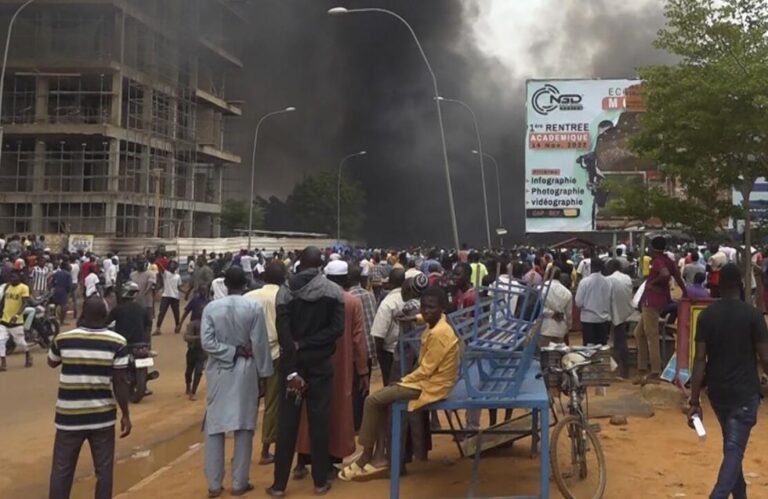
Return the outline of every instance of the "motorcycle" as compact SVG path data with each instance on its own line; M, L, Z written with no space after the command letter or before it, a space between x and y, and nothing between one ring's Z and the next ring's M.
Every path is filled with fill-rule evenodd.
M54 293L50 292L33 303L35 310L35 316L33 321L31 330L32 336L32 341L36 342L42 348L46 349L50 348L51 343L60 331L60 325L57 316L56 310L57 306L50 301Z
M50 301L54 293L49 292L38 299L33 300L31 304L34 311L28 313L34 313L34 317L30 331L25 331L25 339L28 345L38 344L43 349L49 349L52 341L60 333L60 326L56 312L56 305ZM16 347L15 342L12 337L9 337L6 346L7 354L12 354Z
M158 371L149 371L154 365L154 359L148 343L137 343L129 345L129 366L128 370L129 392L129 398L132 403L139 403L147 395L151 393L147 389L147 385L148 381L156 379L160 376Z

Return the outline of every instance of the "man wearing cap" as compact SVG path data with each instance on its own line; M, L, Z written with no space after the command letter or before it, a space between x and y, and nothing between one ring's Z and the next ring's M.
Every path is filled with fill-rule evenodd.
M662 368L661 363L659 339L659 319L661 311L671 302L670 285L670 278L674 278L677 284L683 291L683 297L687 296L685 286L676 263L665 254L666 244L666 239L660 235L651 240L651 251L652 261L649 274L641 301L641 320L634 331L638 347L638 364L639 375L635 382L637 384L658 383ZM650 362L650 372L647 371Z

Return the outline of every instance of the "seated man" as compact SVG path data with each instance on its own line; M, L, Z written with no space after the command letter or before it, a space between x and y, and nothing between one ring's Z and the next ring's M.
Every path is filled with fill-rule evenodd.
M421 313L428 329L422 335L418 366L415 370L403 378L399 383L388 386L371 395L365 400L362 424L359 434L359 442L363 449L363 453L359 459L342 470L338 477L346 481L369 476L386 470L388 465L384 452L387 430L387 414L393 402L409 400L408 411L414 411L445 398L450 394L457 380L461 351L461 345L459 339L443 314L447 304L447 297L444 291L437 287L429 287L421 294Z

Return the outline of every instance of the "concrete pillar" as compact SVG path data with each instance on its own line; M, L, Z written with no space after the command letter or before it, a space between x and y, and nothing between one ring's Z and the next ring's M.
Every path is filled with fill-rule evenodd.
M106 203L105 208L105 220L103 230L104 234L116 235L117 229L117 199L111 199Z
M111 193L119 193L120 150L120 142L116 139L109 139L108 175L107 190ZM117 197L108 197L105 209L105 220L104 233L115 235L117 231Z
M32 173L33 181L33 193L40 193L44 192L45 180L46 147L45 142L37 141L35 145L33 167Z
M35 113L35 123L47 123L49 114L48 111L49 89L49 77L39 76L36 80L36 90Z
M152 105L153 89L145 85L142 85L142 89L143 93L142 98L142 128L146 131L151 132L152 128L153 119L152 109Z
M43 206L41 202L44 198L40 195L44 192L45 170L45 161L46 147L45 143L38 140L35 144L33 167L33 189L32 204L31 231L35 233L39 233L43 232Z
M116 139L109 139L108 177L108 181L107 190L110 192L115 193L119 192L120 168L120 141Z
M122 120L123 80L122 73L119 72L112 75L111 105L109 123L116 127L120 127Z
M138 233L142 235L150 235L153 228L153 224L151 220L149 220L149 208L145 206L140 206L139 210Z

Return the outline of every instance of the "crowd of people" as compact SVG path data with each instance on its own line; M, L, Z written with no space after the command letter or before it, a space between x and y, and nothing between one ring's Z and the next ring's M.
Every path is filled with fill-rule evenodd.
M301 252L245 250L233 253L203 253L178 260L159 250L130 257L109 253L102 257L86 252L52 254L40 238L11 238L4 245L1 279L5 285L0 330L0 358L5 371L4 343L11 335L24 352L24 312L31 298L51 294L63 324L71 312L77 328L57 336L49 352L49 365L62 365L56 423L57 430L50 497L67 497L74 469L68 461L85 439L108 455L113 455L117 406L121 409L121 435L131 432L124 376L127 346L133 343L151 344L153 335L159 335L169 308L173 315L174 331L187 341L186 395L193 401L204 373L207 378L205 470L210 498L223 493L225 433L234 432L232 494L241 495L252 489L249 478L254 433L260 400L264 400L259 465L274 465L274 482L266 493L277 498L285 494L289 478L300 479L311 473L317 495L327 493L333 478L358 481L387 470L387 409L393 401L404 400L412 411L448 396L457 378L461 346L445 314L472 307L495 287L517 282L542 291L541 344L570 343L577 316L583 344L612 345L620 379L629 378L628 326L634 321L639 371L635 384L658 383L662 367L659 346L659 320L674 321L677 299L687 296L698 300L721 296L721 275L738 261L736 250L727 245L671 247L663 237L653 238L641 257L623 244L611 249L557 250L525 248L501 251L414 249L399 251L346 248L307 248ZM427 459L430 427L441 424L435 414L409 415L408 458ZM425 324L420 350L401 359L397 345L402 333ZM110 497L112 460L104 458L97 466L97 497ZM757 251L752 258L758 272L750 284L757 289L764 261ZM384 388L370 394L371 373L380 370ZM467 411L467 428L479 428L480 412ZM87 368L96 358L110 375L97 375ZM355 435L364 452L349 465L341 464L356 451ZM107 402L97 407L93 401L99 389Z

